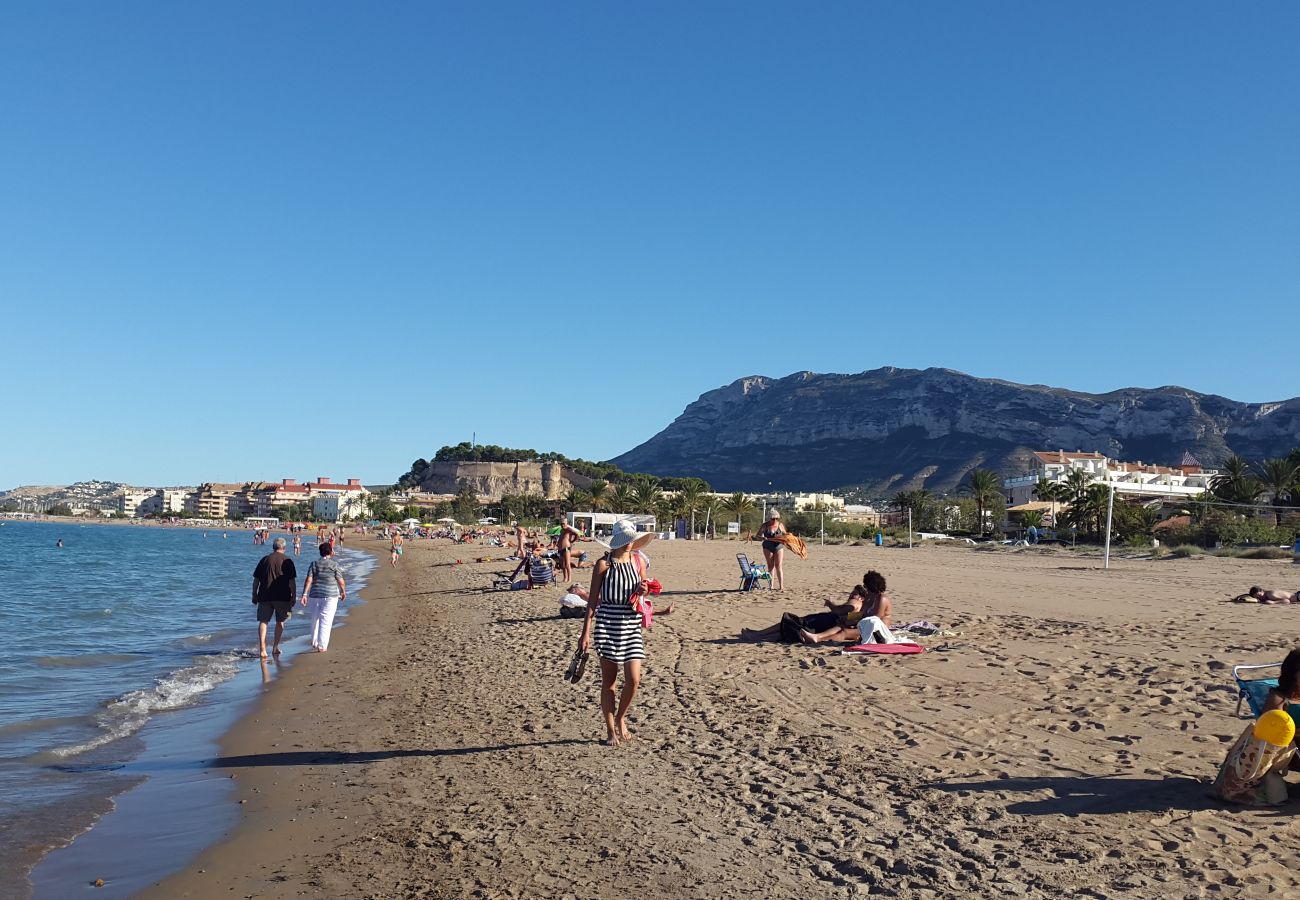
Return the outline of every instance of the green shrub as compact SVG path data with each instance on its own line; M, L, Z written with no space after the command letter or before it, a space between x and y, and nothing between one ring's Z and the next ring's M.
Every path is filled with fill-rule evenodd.
M1189 558L1203 555L1204 551L1200 547L1189 544L1182 544L1172 548L1168 554L1173 558Z
M1274 546L1266 546L1246 550L1239 552L1239 557L1245 559L1260 559L1269 560L1292 559L1292 550Z

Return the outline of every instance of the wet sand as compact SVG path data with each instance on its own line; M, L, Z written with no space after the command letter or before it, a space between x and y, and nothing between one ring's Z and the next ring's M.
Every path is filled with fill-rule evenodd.
M602 747L594 668L577 687L561 680L581 622L556 618L560 589L491 594L490 577L510 564L470 562L505 550L413 541L395 573L383 565L328 654L301 659L224 742L219 769L238 779L241 823L231 836L145 897L742 897L1056 895L1160 897L1286 895L1300 890L1300 873L1287 850L1300 835L1300 797L1279 810L1229 809L1205 795L1223 754L1247 723L1235 718L1231 663L1278 661L1295 643L1300 609L1223 603L1252 584L1292 586L1300 570L1286 561L1115 559L1106 573L1098 557L1033 549L812 547L809 561L789 560L786 592L736 593L735 542L659 542L651 571L679 607L650 631L646 675L631 721L637 740L615 750ZM831 648L739 643L739 628L772 625L784 610L807 614L845 593L870 567L887 575L897 623L926 619L956 633L923 640L931 651L917 657L849 657Z

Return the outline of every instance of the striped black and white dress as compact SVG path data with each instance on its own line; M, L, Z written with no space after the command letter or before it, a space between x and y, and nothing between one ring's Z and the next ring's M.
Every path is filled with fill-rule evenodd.
M640 615L634 611L630 603L634 591L642 580L634 562L630 559L626 562L612 563L604 575L601 587L601 599L594 616L593 643L599 657L618 663L643 659L645 654Z

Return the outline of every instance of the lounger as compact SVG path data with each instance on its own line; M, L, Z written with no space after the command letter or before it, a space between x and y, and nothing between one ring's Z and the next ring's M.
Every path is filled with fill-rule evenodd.
M771 576L764 565L752 563L748 558L746 554L740 553L737 558L741 574L740 591L749 591L754 589L760 581L766 581L769 589L771 588Z
M1233 667L1231 671L1238 688L1236 715L1240 716L1241 705L1243 700L1247 702L1254 717L1261 716L1270 689L1278 685L1278 677L1259 677L1243 678L1240 673L1269 669L1280 669L1281 663L1272 664L1238 665Z

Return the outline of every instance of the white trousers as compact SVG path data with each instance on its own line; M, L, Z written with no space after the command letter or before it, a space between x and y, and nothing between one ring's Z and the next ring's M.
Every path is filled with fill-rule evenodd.
M861 636L860 643L884 643L889 644L898 643L898 640L880 618L872 616L862 618L858 624Z
M339 601L337 597L309 597L310 613L312 625L311 646L322 650L327 649L333 622Z

